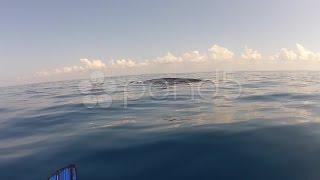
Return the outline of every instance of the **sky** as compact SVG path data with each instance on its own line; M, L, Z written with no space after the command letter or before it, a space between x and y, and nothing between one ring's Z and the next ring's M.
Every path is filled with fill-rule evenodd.
M314 0L271 0L267 1L253 0L201 0L197 1L185 0L91 0L58 0L54 1L44 0L0 0L0 86L7 85L56 80L70 78L79 78L94 70L104 71L108 75L123 75L128 74L195 71L212 71L217 69L238 70L320 70L320 25L318 21L320 17L320 1Z

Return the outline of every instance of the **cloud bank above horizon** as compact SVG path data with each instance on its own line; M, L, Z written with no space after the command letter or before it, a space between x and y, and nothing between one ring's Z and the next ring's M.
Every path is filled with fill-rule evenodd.
M152 58L154 59L138 60L129 58L104 61L100 59L90 60L85 58L80 60L79 64L74 65L42 70L34 73L31 78L35 78L45 80L50 80L50 78L67 76L76 78L77 75L96 70L102 71L109 76L157 73L181 73L188 72L211 71L219 70L234 71L249 70L247 71L258 70L320 70L320 53L314 52L297 43L295 49L282 48L272 55L262 55L258 50L245 46L245 47L242 53L238 54L227 48L216 44L206 50L208 51L202 52L195 50L186 52L179 55L169 52L163 56Z

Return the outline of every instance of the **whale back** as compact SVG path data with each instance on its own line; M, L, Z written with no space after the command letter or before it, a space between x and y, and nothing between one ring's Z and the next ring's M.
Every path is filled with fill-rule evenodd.
M144 81L142 82L145 84L167 84L171 85L176 84L185 84L201 82L202 81L201 79L193 78L158 78L156 79L152 79Z

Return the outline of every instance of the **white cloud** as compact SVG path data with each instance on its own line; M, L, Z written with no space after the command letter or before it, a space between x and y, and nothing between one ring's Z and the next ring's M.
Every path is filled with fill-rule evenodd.
M290 50L286 48L282 48L279 53L278 55L278 59L284 60L288 60L290 61L298 59L298 55L292 50Z
M39 71L34 74L38 77L45 77L50 75L50 72L49 72L45 70L41 70L43 71Z
M282 60L286 61L288 60L290 61L298 59L298 55L292 50L290 50L286 48L282 48L281 50L280 48L280 51L274 55L270 56L270 59L273 60Z
M134 67L139 65L136 61L129 59L119 59L121 60L112 61L112 66L128 67Z
M198 62L202 62L207 61L207 55L205 54L200 54L199 51L190 51L192 52L187 52L182 55L182 57L183 61Z
M320 54L318 53L313 52L307 49L300 44L297 43L296 45L297 49L297 53L299 57L299 59L304 60L320 60Z
M244 53L243 52L241 56L243 59L250 60L258 60L262 59L262 55L256 50L249 48L246 47Z
M278 53L272 56L271 57L272 60L290 60L288 61L297 60L320 60L320 54L307 49L303 46L300 44L296 44L296 50L291 50L286 48L282 48Z
M93 60L91 61L87 59L82 59L80 60L81 62L85 67L85 68L90 69L99 69L104 68L107 66L100 60Z
M208 51L211 53L210 56L211 57L214 59L219 60L225 60L232 59L234 55L234 53L226 48L224 47L219 46L217 45L213 45Z
M169 52L165 55L166 56L156 58L153 62L156 63L164 64L175 63L181 63L183 61L181 57L178 57Z
M80 61L82 65L65 66L65 67L58 68L51 70L43 70L35 73L36 76L39 77L45 77L53 75L66 74L81 72L89 70L101 69L106 67L106 65L100 60L93 60L91 61L87 59L81 59Z
M84 67L80 66L73 65L75 66L71 66L63 67L61 70L57 69L59 70L55 69L59 72L68 73L78 72L83 71L86 69Z

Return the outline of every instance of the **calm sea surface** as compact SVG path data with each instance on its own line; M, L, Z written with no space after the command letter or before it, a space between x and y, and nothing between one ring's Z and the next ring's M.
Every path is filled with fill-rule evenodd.
M100 79L98 74L93 74L91 79L37 84L11 87L0 87L0 180L44 180L56 170L70 164L76 164L80 180L119 180L126 179L130 180L207 179L243 179L247 180L302 179L319 180L320 174L320 72L237 72L235 73L208 73L174 74L131 76ZM145 85L136 81L172 76L176 77L199 78L210 81L189 84L180 84L173 86Z

